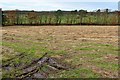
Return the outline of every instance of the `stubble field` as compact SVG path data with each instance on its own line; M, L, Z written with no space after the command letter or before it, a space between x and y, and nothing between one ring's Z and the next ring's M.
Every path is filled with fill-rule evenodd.
M2 67L3 77L6 78L10 77L13 78L17 77L22 78L30 77L35 78L47 78L45 77L54 78L103 78L107 77L110 78L114 77L118 77L118 50L119 52L118 43L118 26L30 26L10 26L8 27L4 27L1 29L2 35L2 39L1 44L2 50L1 55L2 53ZM45 57L43 55L46 53Z

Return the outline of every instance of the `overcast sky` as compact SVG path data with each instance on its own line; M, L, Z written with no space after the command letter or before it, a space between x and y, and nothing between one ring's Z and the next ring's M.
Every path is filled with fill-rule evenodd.
M30 10L43 11L58 10L58 9L65 10L73 10L78 9L76 10L84 9L90 11L92 11L98 9L106 9L106 8L114 10L118 10L118 1L120 0L18 0L20 1L16 0L0 0L0 8L2 8L4 10L13 10L17 9L22 10Z

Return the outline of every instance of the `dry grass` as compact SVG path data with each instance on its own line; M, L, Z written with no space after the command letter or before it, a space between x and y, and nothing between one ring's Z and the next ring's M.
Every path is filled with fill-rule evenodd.
M44 53L44 52L48 52L51 57L55 58L59 61L61 61L67 64L71 64L70 65L75 68L69 71L58 71L58 73L56 74L49 74L48 77L94 77L118 77L117 71L118 65L117 66L118 60L118 26L33 26L29 27L25 26L12 26L8 27L3 27L2 30L3 38L2 36L3 42L3 46L12 48L13 49L18 52L22 52L22 48L29 48L28 50L32 48L34 48L35 52L34 55L38 55ZM28 51L26 50L25 50L26 52ZM5 54L4 57L6 57ZM14 43L14 47L13 45Z

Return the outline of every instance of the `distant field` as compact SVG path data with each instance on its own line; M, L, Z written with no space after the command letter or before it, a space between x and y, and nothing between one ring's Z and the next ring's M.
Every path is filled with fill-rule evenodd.
M118 43L118 27L116 26L30 26L11 26L7 27L3 27L1 31L2 31L3 36L2 37L1 48L2 46L2 55L3 77L5 78L12 77L10 78L19 77L24 78L30 76L36 78L46 77L55 78L103 78L107 77L111 78L114 77L118 77L118 50L119 52ZM53 60L57 62L54 64L58 64L65 68L59 68L50 64L48 60L41 66L38 66L39 61L35 61L44 55L45 53L49 53L45 56L51 59L51 61L50 62ZM27 66L27 68L24 67ZM33 62L32 64L30 63Z

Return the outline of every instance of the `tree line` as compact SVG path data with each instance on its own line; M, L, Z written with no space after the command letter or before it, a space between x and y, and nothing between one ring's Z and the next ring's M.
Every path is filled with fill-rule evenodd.
M28 11L12 10L2 11L3 15L2 13L3 19L2 24L5 25L118 25L119 23L120 18L119 15L120 12L118 11L110 11L110 9L100 10L99 8L98 10L90 12L89 12L86 10L82 10L64 11L60 10L54 11Z

